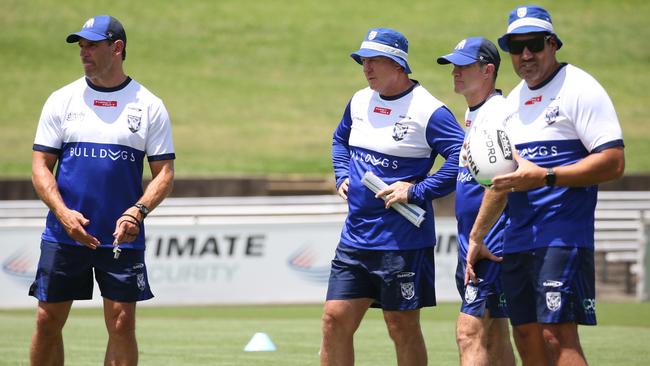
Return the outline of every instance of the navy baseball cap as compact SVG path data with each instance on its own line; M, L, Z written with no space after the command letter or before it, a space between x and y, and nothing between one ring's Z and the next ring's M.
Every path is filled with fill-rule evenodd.
M472 64L476 62L490 63L494 64L497 71L498 71L500 63L500 55L495 45L490 41L482 37L471 37L462 40L457 44L452 52L437 59L437 63L442 65L447 64L452 64L460 66L464 66Z
M367 58L381 56L390 58L402 66L407 74L412 73L407 62L408 58L408 40L399 32L391 29L383 28L374 28L369 30L366 37L362 43L359 50L350 55L357 63L362 64L361 57Z
M66 41L69 43L73 43L77 42L82 38L91 41L98 41L107 40L111 41L118 40L123 40L126 46L126 36L125 31L121 23L114 17L106 15L100 15L89 19L84 24L79 32L73 33L67 36Z
M511 11L509 15L507 33L498 39L498 43L502 50L509 52L508 42L510 35L517 34L522 34L538 32L543 32L551 34L555 37L558 45L558 49L562 48L562 43L558 36L555 34L550 14L542 7L534 5L527 5L518 7Z

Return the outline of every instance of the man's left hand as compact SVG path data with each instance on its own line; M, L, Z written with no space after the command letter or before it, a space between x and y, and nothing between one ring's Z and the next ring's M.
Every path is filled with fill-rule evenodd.
M133 242L139 234L142 221L142 216L137 208L131 207L124 212L124 214L117 219L115 229L113 236L115 240L114 244L117 244L127 242Z

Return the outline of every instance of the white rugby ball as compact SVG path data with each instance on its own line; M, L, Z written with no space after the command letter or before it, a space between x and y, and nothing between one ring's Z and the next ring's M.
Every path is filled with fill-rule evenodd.
M493 177L515 171L518 167L513 155L513 149L509 139L505 131L497 128L477 128L471 132L468 138L466 149L467 166L474 179L480 184L486 186L491 186Z

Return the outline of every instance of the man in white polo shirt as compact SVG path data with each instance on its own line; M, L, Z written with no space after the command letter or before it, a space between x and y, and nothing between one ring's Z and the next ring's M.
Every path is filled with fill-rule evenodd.
M618 178L623 174L625 162L622 133L613 104L602 86L590 75L573 65L559 62L555 53L564 45L554 30L550 15L545 9L533 5L517 7L510 13L507 32L499 40L500 47L510 54L515 72L523 79L507 97L506 106L509 112L505 120L506 130L517 151L518 169L513 173L494 177L492 189L502 197L490 202L484 200L470 238L468 258L468 276L474 280L473 265L485 249L482 239L507 202L510 221L505 230L502 267L502 281L516 344L524 365L587 365L578 336L578 325L595 325L594 216L597 199L597 184Z
M64 361L62 329L66 322L73 300L92 299L93 273L103 297L105 322L108 335L105 364L136 365L138 358L135 325L136 302L152 298L144 258L145 242L144 219L171 191L174 173L173 162L175 158L169 116L161 100L140 84L126 75L123 70L127 38L122 24L114 17L103 15L90 18L79 32L68 35L67 43L77 43L85 76L52 93L44 105L33 146L32 173L34 189L50 210L41 240L41 252L36 277L28 293L38 299L37 321L31 348L31 364L36 365L62 365ZM147 158L153 179L143 192L142 186L143 162Z

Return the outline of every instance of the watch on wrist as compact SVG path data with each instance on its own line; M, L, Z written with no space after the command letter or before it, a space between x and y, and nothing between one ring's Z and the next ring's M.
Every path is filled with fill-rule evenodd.
M143 219L148 215L150 211L144 204L140 203L136 203L136 204L132 205L137 208L141 214Z
M551 187L555 186L556 180L556 176L554 171L553 168L547 168L546 171L545 181L545 185Z

